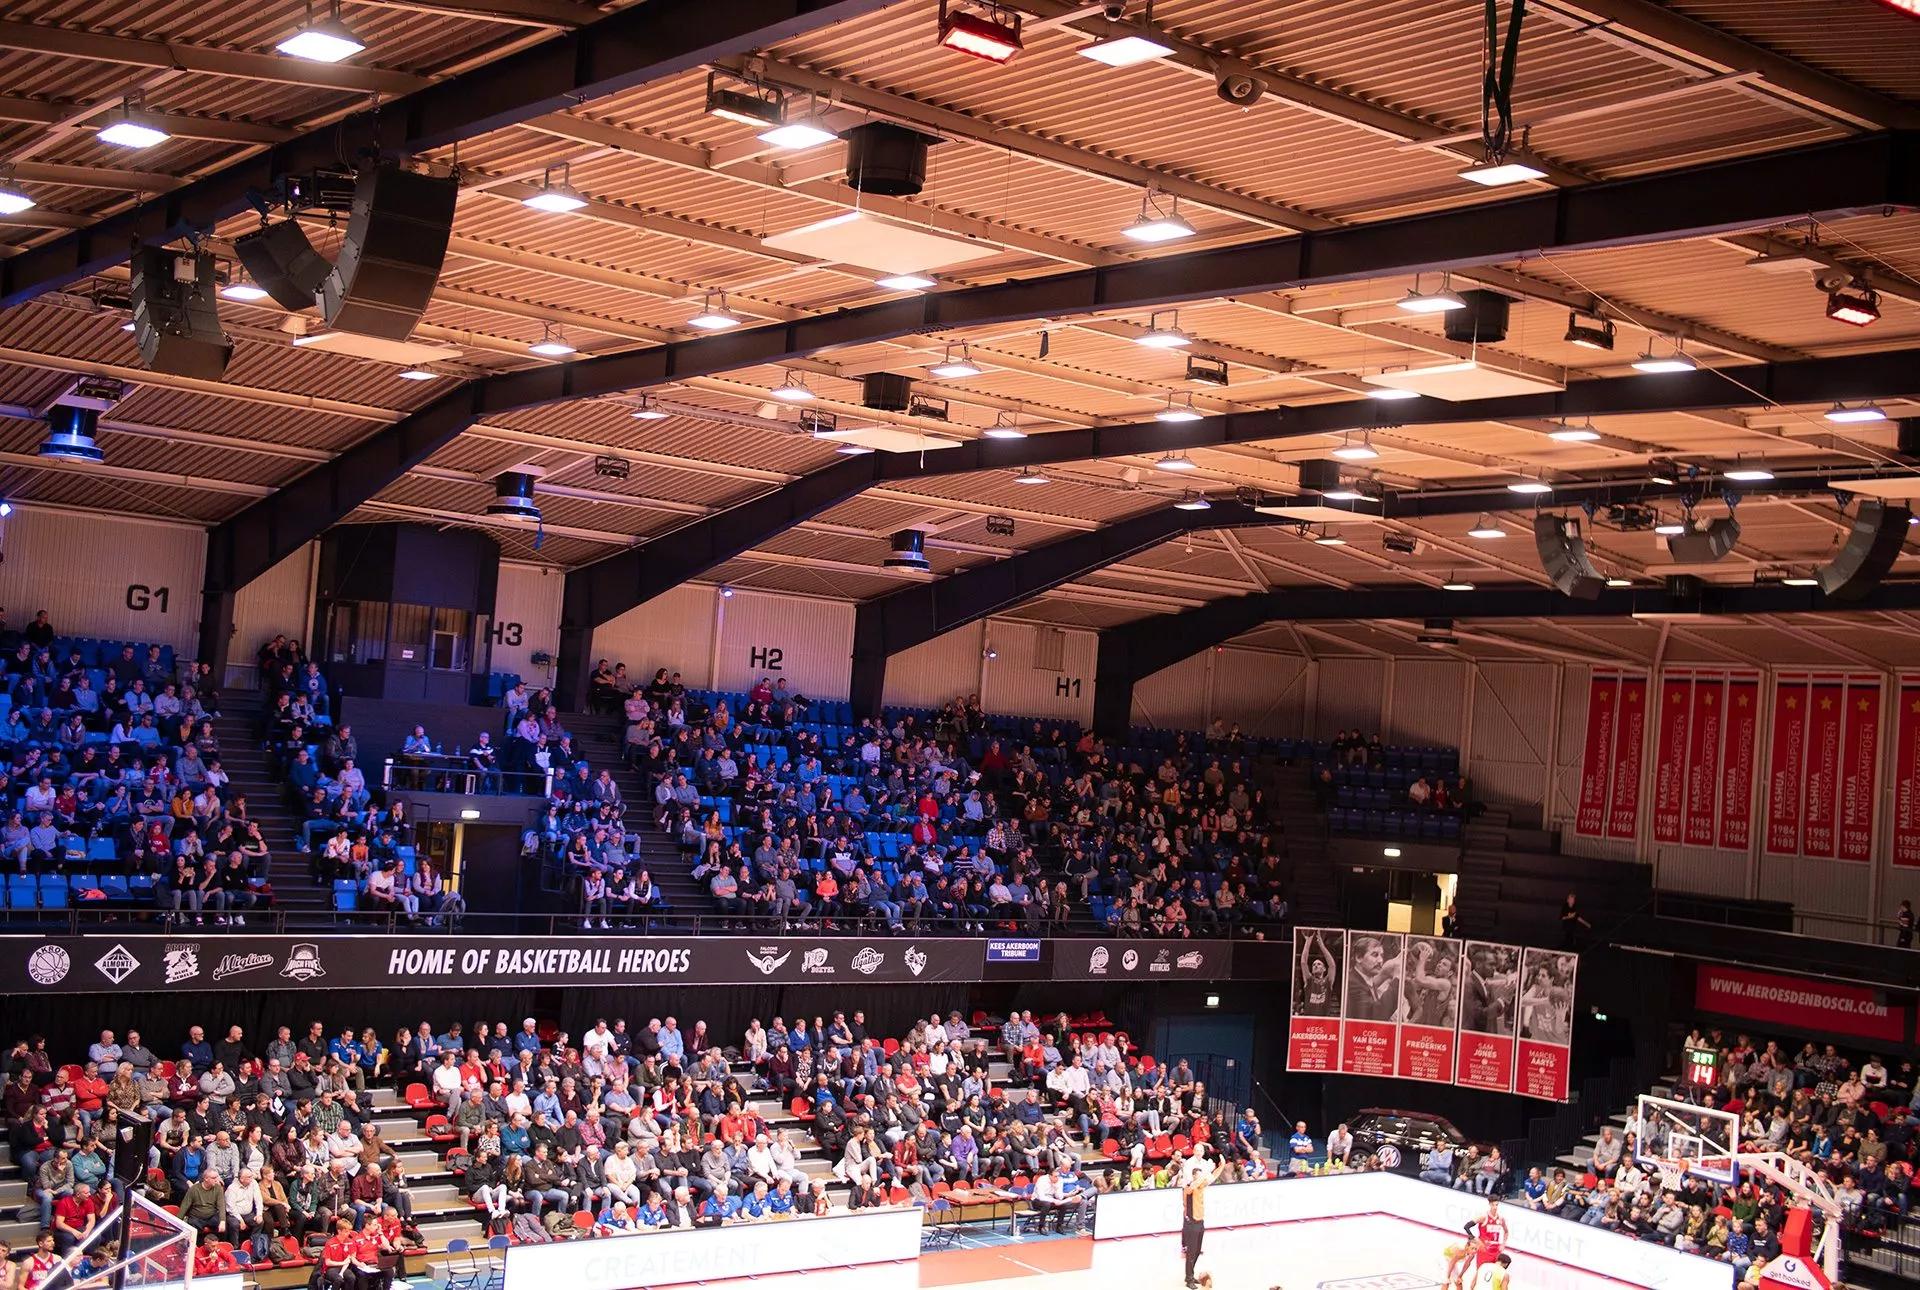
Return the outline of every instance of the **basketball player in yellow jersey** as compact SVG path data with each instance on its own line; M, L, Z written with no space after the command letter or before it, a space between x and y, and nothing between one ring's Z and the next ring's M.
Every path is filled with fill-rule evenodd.
M1205 1230L1204 1218L1206 1189L1221 1175L1225 1161L1211 1165L1205 1160L1205 1144L1194 1144L1194 1155L1185 1168L1182 1184L1182 1217L1181 1240L1185 1264L1185 1284L1189 1290L1198 1290L1195 1269L1201 1253Z
M1509 1255L1501 1253L1496 1260L1485 1265L1480 1269L1475 1284L1474 1290L1509 1290L1510 1284L1509 1270L1511 1259Z
M1443 1290L1467 1290L1466 1279L1474 1264L1478 1249L1478 1242L1471 1238L1449 1244L1441 1252L1446 1262L1443 1280Z

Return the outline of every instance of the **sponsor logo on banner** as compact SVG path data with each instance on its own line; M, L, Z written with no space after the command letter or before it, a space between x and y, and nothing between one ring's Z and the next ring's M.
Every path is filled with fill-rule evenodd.
M1094 947L1089 958L1089 973L1096 975L1104 975L1108 973L1109 957L1109 952L1105 946Z
M869 946L864 947L855 954L850 965L854 971L871 976L884 964L885 955Z
M252 953L248 954L224 954L210 975L215 981L223 980L271 966L276 962L275 956L263 953Z
M820 975L835 974L836 969L828 963L829 951L826 947L817 947L805 951L800 968L803 973Z
M747 960L764 975L771 975L791 958L791 951L777 953L778 946L761 946L758 953L751 949L746 951Z
M1378 1148L1373 1158L1375 1165L1382 1170L1390 1171L1398 1169L1402 1161L1401 1153L1397 1147L1392 1144L1385 1144ZM1323 1290L1327 1283L1322 1283Z
M1041 943L1039 939L1026 938L1016 939L995 938L987 940L986 957L987 962L1038 962L1041 956Z
M71 960L66 950L58 945L42 945L34 949L29 956L27 969L30 979L41 985L55 985L66 979L71 967Z
M320 959L319 947L315 942L296 943L292 948L280 975L303 983L325 975Z
M166 984L173 984L198 977L200 973L199 948L197 943L168 944L163 955L164 976Z
M96 970L117 986L140 967L140 961L121 944L116 943L113 947L95 961Z
M1171 951L1163 948L1157 952L1148 969L1150 973L1168 973L1172 971Z
M1122 953L1121 962L1122 969L1129 972L1136 970L1140 961L1138 953L1132 949L1128 949Z
M909 946L903 951L902 960L914 977L919 977L928 965L930 959L926 953L915 946Z
M1205 958L1202 952L1195 950L1181 954L1176 961L1176 966L1183 971L1198 971L1204 967Z
M1696 967L1696 1008L1701 1011L1809 1031L1893 1043L1904 1043L1908 1022L1908 995L1890 1005L1885 992L1871 988L1787 974L1702 964Z

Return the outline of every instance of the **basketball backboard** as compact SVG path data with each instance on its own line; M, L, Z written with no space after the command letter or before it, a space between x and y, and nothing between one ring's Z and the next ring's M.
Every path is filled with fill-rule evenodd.
M1737 1182L1740 1121L1734 1114L1646 1093L1638 1098L1635 1121L1629 1127L1634 1136L1634 1158L1645 1168L1658 1168L1664 1173L1683 1173L1728 1186Z

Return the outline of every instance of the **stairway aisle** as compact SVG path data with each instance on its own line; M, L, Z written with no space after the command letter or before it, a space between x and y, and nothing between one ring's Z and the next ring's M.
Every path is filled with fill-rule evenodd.
M653 825L653 791L643 775L623 762L624 718L570 712L565 719L577 751L583 754L596 775L601 768L611 769L625 802L628 831L638 837L640 862L675 913L701 915L713 912L710 894L691 877L691 861L681 853L677 843Z
M311 880L306 857L296 850L297 817L285 798L283 785L274 777L269 757L263 748L260 723L267 707L261 692L232 690L222 693L222 713L213 725L220 745L222 766L232 778L232 790L246 799L249 816L258 823L270 851L268 875L273 888L275 909L282 912L289 929L332 927L331 893Z

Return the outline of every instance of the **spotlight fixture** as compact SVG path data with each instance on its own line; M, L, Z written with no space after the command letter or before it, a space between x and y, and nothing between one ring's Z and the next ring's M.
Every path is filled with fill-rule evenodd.
M1144 347L1156 349L1184 348L1192 343L1191 337L1178 328L1178 311L1162 311L1151 314L1146 330L1134 337L1134 342ZM1171 321L1164 326L1160 321L1164 313Z
M1773 472L1760 463L1743 464L1737 460L1735 466L1723 472L1723 477L1728 481L1741 483L1770 481L1775 478Z
M101 141L132 149L145 149L166 141L172 136L152 122L142 110L137 99L130 95L97 135Z
M888 291L917 291L930 289L937 285L936 280L919 274L903 273L879 278L875 280L875 285Z
M1589 425L1569 426L1562 422L1561 426L1548 434L1549 439L1557 442L1572 443L1593 442L1601 437L1600 433Z
M1041 470L1030 468L1015 476L1013 480L1014 484L1029 486L1043 485L1052 481Z
M1844 424L1862 424L1883 422L1888 419L1886 412L1877 403L1867 402L1854 407L1848 407L1842 403L1837 403L1824 414L1824 419L1831 423Z
M713 331L724 330L740 325L743 320L726 309L724 293L710 293L706 297L701 310L688 320L688 325L697 329Z
M1531 479L1521 479L1508 482L1505 486L1509 492L1522 495L1535 495L1544 494L1552 491L1552 485L1543 481Z
M978 376L983 370L971 362L967 346L962 343L957 357L951 344L947 346L942 360L938 363L930 365L927 370L934 377L945 379L957 379Z
M1324 546L1343 546L1347 544L1345 539L1333 531L1323 526L1317 535L1312 538L1314 544Z
M576 347L566 340L563 333L549 324L543 324L541 339L530 346L530 352L540 356L557 358L569 356L577 352Z
M1374 460L1378 458L1379 453L1371 447L1369 435L1363 434L1357 443L1350 436L1344 437L1342 445L1331 452L1332 457L1350 461Z
M411 381L425 381L437 379L440 374L428 370L415 368L403 370L397 374L400 379Z
M634 410L632 414L633 419L650 421L667 419L671 414L654 404L650 395L642 395L640 406Z
M1466 534L1471 538L1482 540L1496 540L1506 538L1507 532L1488 514L1483 512Z
M339 0L333 0L327 17L315 21L311 2L307 5L307 21L300 29L277 44L276 50L289 56L322 63L336 63L364 51L365 43L342 21Z
M735 593L734 589L726 585L722 585L719 589L719 596L723 599L732 599Z
M1449 579L1440 586L1442 590L1452 592L1471 592L1476 588L1474 583L1449 575Z
M1829 293L1825 312L1829 318L1853 326L1864 327L1878 320L1880 316L1879 295L1861 279L1855 278L1852 282Z
M1114 68L1124 68L1170 56L1175 52L1173 46L1139 33L1114 34L1110 31L1107 36L1080 47L1076 52L1081 56Z
M1005 410L996 414L995 422L982 430L982 436L989 439L1010 440L1027 438L1026 432L1018 426L1016 415Z
M0 183L0 216L19 214L34 208L37 204L33 198L14 186L11 182Z
M1190 472L1198 468L1192 459L1181 453L1174 453L1155 461L1155 469L1170 472Z
M716 71L709 73L706 100L707 115L765 131L776 129L783 124L785 108L784 97L777 91L752 80L732 77Z
M1575 310L1570 312L1567 330L1564 338L1566 343L1586 349L1601 351L1612 351L1615 344L1616 330L1613 322L1596 314L1590 314Z
M1416 391L1392 386L1371 386L1366 392L1369 398L1384 401L1399 401L1415 399L1422 396Z
M967 0L941 0L938 24L938 42L944 47L998 64L1006 63L1022 50L1021 24L1022 16L1019 11L1004 8L987 0L973 5Z
M1682 342L1676 338L1674 342L1675 348L1671 355L1660 356L1654 353L1652 340L1650 338L1646 351L1632 362L1632 368L1644 374L1667 374L1689 372L1698 370L1699 364L1681 348Z
M1164 423L1182 423L1202 420L1202 414L1192 406L1190 395L1185 396L1185 402L1176 402L1173 394L1169 393L1167 405L1155 412L1155 420Z
M1457 172L1459 178L1486 187L1500 187L1547 178L1547 172L1516 153L1500 154L1490 154L1483 162Z
M1427 314L1442 313L1466 307L1466 302L1458 293L1451 289L1449 275L1443 275L1440 290L1424 293L1420 288L1420 275L1416 275L1414 284L1406 296L1398 302L1398 308L1405 312L1416 314Z
M1187 359L1186 380L1191 383L1221 387L1229 385L1228 365L1225 360L1201 355L1189 355Z
M791 372L787 372L781 385L773 388L770 392L772 398L790 403L801 403L814 401L816 394Z
M1175 503L1175 508L1184 511L1203 511L1211 509L1211 502L1204 494L1190 491L1182 495L1182 499Z
M586 198L570 186L570 163L562 163L548 166L543 174L542 187L522 200L522 205L533 210L550 213L566 213L584 208L588 203ZM555 171L560 173L560 182L555 182Z
M1631 587L1633 584L1631 579L1617 575L1605 578L1605 586L1617 589Z
M1143 194L1140 214L1123 231L1128 238L1142 243L1155 244L1177 240L1195 235L1196 229L1178 213L1178 196L1169 198L1164 211L1156 200L1156 191L1150 187Z
M4 500L0 500L0 518L10 517L14 509L13 505L9 502Z

